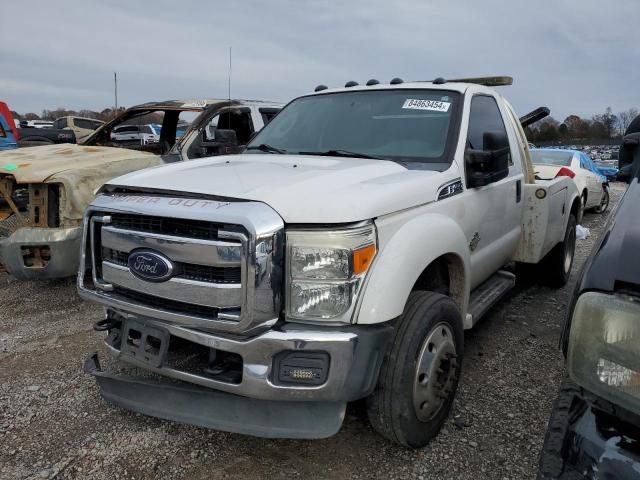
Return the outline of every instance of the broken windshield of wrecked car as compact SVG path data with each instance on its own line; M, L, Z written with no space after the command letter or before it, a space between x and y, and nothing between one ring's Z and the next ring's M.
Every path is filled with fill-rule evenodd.
M267 150L276 153L334 156L349 156L333 152L352 152L354 157L392 160L406 162L450 163L447 154L453 139L454 128L460 94L456 92L437 90L408 89L340 92L302 97L293 101L268 124L247 146L247 153L263 153Z

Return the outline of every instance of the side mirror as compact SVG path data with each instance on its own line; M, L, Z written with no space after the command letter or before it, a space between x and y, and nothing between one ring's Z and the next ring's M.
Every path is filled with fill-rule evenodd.
M236 132L230 129L214 129L214 137L213 141L207 140L202 141L199 146L202 150L202 155L216 155L238 153L238 142ZM203 135L206 139L205 131Z
M502 132L485 132L483 136L483 149L479 150L470 148L465 151L465 155L467 186L471 188L483 186L496 182L508 176L509 172L509 162L511 153L507 135Z
M230 129L216 129L214 132L214 141L222 146L237 146L238 144L237 135L235 131Z

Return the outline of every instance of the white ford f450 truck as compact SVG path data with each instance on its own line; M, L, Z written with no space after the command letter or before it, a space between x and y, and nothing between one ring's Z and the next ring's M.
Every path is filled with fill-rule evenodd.
M81 296L106 305L106 316L93 327L106 332L106 347L114 357L104 369L95 353L85 360L85 370L96 376L105 400L152 416L229 431L265 437L316 438L331 436L341 428L347 402L366 398L369 418L375 429L390 440L416 449L428 443L446 419L456 391L463 355L463 333L514 285L516 276L504 267L541 263L538 276L557 288L567 281L573 261L576 219L581 203L570 177L536 180L532 171L527 142L521 125L549 113L545 108L519 120L510 105L488 85L510 84L508 76L479 79L381 84L372 79L363 87L351 82L339 89L317 88L315 93L295 99L253 138L242 155L209 158L157 167L119 177L104 186L85 213L82 257L78 283Z

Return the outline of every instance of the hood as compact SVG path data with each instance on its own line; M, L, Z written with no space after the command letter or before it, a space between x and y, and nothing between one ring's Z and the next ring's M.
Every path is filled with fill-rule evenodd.
M112 163L139 157L154 157L151 153L112 147L85 146L73 144L58 144L35 147L21 148L15 151L2 153L0 157L0 173L10 173L18 183L43 183L51 176L72 169L101 167Z
M455 167L443 172L409 169L392 161L347 158L266 154L246 154L242 155L215 157L168 165L127 175L114 180L108 185L124 187L134 191L146 190L171 191L264 202L275 209L287 223L344 223L364 220L434 201L439 186L457 176Z
M636 178L628 188L613 214L609 219L604 231L600 236L586 267L579 287L580 291L597 290L612 293L619 289L629 289L640 291L640 257L637 253L640 246L640 226L637 221L637 206L640 201L640 184Z
M13 176L18 184L41 183L59 183L65 186L65 201L61 207L62 222L80 220L84 209L91 201L97 189L109 180L127 173L163 163L160 157L154 154L121 148L88 146L69 144L59 144L25 148L0 153L0 175L4 174Z

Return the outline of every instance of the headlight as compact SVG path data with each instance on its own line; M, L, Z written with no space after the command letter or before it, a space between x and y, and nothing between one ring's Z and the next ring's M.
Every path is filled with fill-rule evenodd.
M373 224L359 227L331 230L287 230L287 318L306 320L329 320L348 323L350 310L376 252L376 233Z
M593 292L589 292L580 296L575 307L572 320L568 352L568 371L573 380L584 388L629 410L640 414L640 301L631 297L611 295Z

